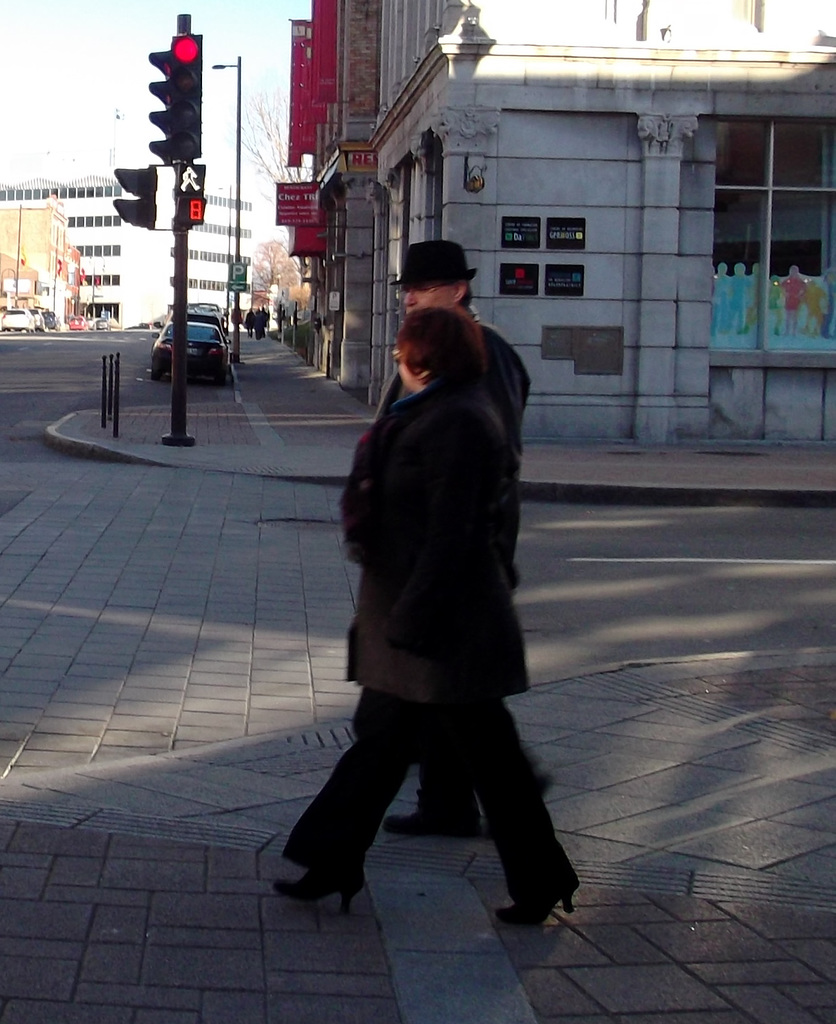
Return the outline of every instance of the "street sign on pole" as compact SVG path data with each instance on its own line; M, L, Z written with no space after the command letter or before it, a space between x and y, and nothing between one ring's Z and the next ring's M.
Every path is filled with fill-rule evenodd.
M229 290L233 292L243 292L247 290L247 268L245 263L229 263Z

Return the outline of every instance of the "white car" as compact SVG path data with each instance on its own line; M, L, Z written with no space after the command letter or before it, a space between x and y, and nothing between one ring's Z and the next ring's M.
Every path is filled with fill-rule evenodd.
M36 329L36 325L35 320L32 314L28 309L22 308L14 308L5 310L0 321L0 327L1 331L34 332Z

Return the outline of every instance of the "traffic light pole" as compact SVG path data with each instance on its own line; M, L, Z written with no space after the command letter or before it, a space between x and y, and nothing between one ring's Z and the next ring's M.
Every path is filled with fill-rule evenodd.
M242 143L242 107L241 84L241 56L237 60L237 89L236 112L236 212L235 258L236 264L241 262L241 165ZM234 325L232 362L237 364L241 362L240 349L240 335L241 321L240 292L236 290L234 301L233 321Z
M186 431L187 391L187 309L189 228L204 223L205 205L205 167L194 162L202 153L202 36L191 34L191 15L177 15L177 34L172 38L170 49L149 54L149 62L163 74L165 81L151 82L148 90L163 102L164 109L149 113L149 120L161 130L166 138L149 143L150 151L175 172L173 235L174 256L171 377L171 431L162 437L162 443L171 446L192 446L196 441ZM115 199L113 204L123 221L152 230L156 229L158 172L157 164L143 169L116 169L115 174L120 185L138 200ZM95 317L95 268L94 264L93 303Z
M195 438L187 434L187 318L186 314L188 278L188 228L173 227L174 237L174 271L173 284L171 392L171 430L161 438L163 445L188 447L195 445Z

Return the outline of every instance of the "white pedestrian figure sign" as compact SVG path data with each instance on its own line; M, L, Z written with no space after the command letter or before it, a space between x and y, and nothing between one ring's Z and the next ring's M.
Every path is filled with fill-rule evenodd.
M180 192L191 191L198 195L203 195L203 184L205 176L205 166L197 165L186 165L182 171L179 187Z

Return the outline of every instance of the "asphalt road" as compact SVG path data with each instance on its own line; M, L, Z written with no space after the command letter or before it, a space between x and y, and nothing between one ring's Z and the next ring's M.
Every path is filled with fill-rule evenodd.
M774 651L836 645L836 519L831 510L790 508L638 508L570 505L526 504L518 550L521 584L516 598L524 624L533 674L541 681L613 664L648 659L744 651Z
M170 399L170 381L154 382L150 380L150 350L156 332L129 330L125 331L50 332L34 334L0 333L0 460L7 462L36 461L66 461L66 456L58 455L42 444L44 428L73 411L101 408L102 358L120 353L122 407L166 405ZM213 389L201 386L200 401L212 401Z

